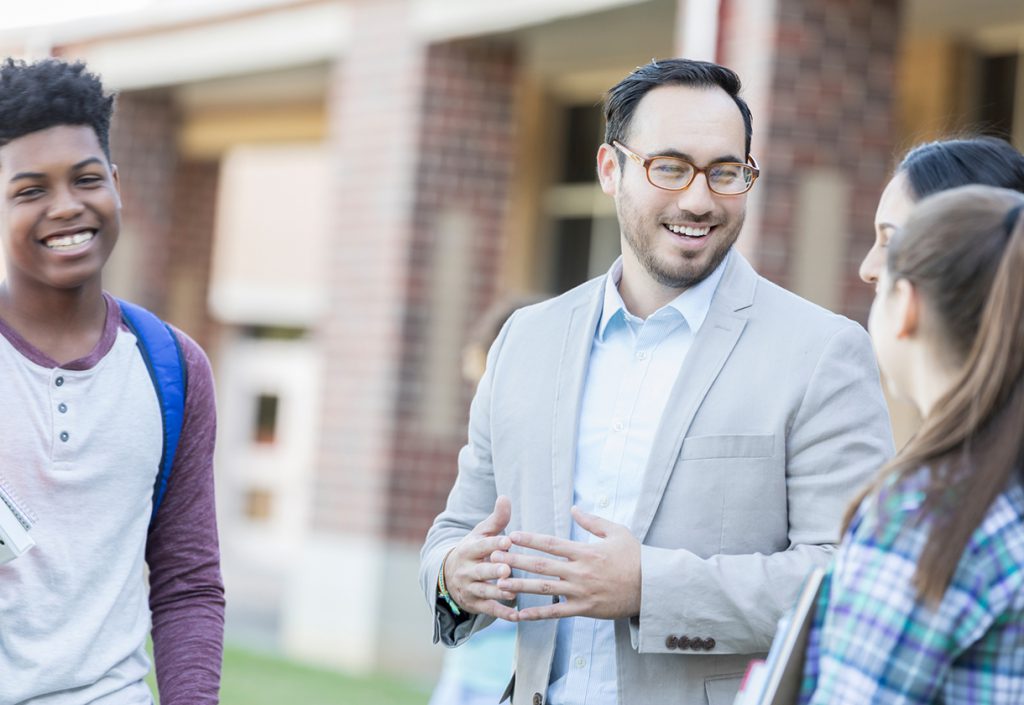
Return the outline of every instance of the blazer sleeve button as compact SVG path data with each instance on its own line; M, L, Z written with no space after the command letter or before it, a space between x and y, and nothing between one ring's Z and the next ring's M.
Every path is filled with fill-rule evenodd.
M705 639L703 645L705 650L713 650L716 645L716 641L710 637Z
M678 645L678 638L674 635L670 635L666 637L665 644L667 649L672 650L676 649Z
M688 649L692 647L691 639L687 636L683 635L685 636L680 637L678 643L678 648L682 650Z

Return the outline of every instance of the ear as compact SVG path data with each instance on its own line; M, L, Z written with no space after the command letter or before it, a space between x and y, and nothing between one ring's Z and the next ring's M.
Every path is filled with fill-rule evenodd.
M111 172L113 184L118 197L118 203L120 206L122 202L122 198L119 180L119 173L118 168L116 164L111 164Z
M620 173L619 164L619 152L611 145L604 143L599 148L597 155L597 172L602 191L609 196L616 196Z
M920 323L921 305L920 295L912 283L905 279L901 279L895 282L893 294L896 306L897 338L904 339L913 337L917 332Z

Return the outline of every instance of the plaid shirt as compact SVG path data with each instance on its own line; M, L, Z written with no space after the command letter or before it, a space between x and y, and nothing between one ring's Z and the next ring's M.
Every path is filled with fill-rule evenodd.
M912 579L931 525L927 518L920 521L926 475L923 471L884 490L880 498L869 498L857 513L823 584L809 640L800 704L827 705L878 703L973 703L1017 705L1024 703L1024 490L1019 482L997 497L967 545L947 591L936 610L918 600Z

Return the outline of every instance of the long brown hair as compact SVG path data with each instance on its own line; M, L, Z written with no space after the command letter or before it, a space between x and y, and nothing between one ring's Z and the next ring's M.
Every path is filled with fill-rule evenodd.
M875 496L889 482L928 467L929 476L922 515L933 522L913 580L920 598L934 605L941 601L970 538L996 497L1012 482L1024 480L1024 214L1024 196L1015 191L983 186L964 186L927 197L915 208L905 228L890 240L887 265L890 285L901 279L911 282L939 323L936 341L959 367L958 379L925 419L921 428L847 511L844 527L848 527L857 508L866 497Z

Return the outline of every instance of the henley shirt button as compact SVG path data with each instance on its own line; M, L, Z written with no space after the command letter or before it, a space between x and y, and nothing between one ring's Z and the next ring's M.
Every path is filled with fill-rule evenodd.
M61 441L66 443L69 439L69 433L66 431L62 431L59 436Z
M66 413L68 409L67 405L64 403L60 403L58 406L58 411L61 413Z
M55 385L59 387L63 385L64 383L64 379L61 375L55 379Z

